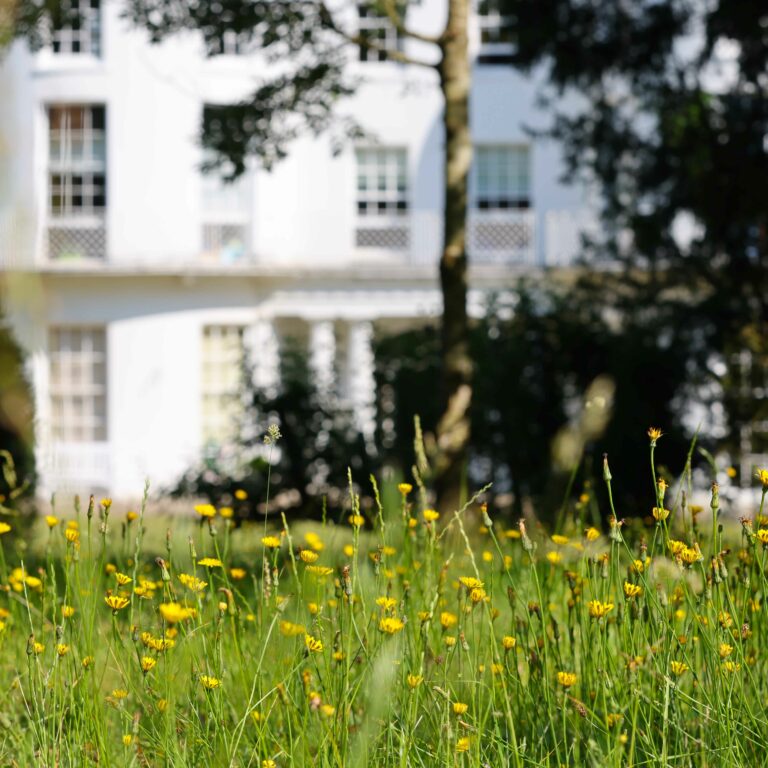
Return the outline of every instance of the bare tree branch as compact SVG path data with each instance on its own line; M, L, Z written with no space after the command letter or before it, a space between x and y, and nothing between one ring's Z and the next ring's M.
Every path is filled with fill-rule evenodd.
M398 10L395 0L378 0L386 15L393 26L400 35L414 39L423 42L435 45L439 45L443 36L431 36L416 32L406 27L402 15Z

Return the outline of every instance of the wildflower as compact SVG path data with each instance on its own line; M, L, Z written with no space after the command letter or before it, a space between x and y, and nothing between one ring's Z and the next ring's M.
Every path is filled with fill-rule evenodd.
M361 515L357 514L353 514L348 517L348 522L354 527L360 528L365 522L365 518Z
M65 531L65 536L66 540L70 543L74 543L79 542L80 535L78 530L73 528L67 528Z
M594 527L589 527L585 532L585 536L587 540L591 542L597 540L600 535L600 531Z
M722 642L719 647L719 654L720 658L724 659L728 657L733 651L733 646L727 643Z
M167 710L168 706L168 699L162 698L156 702L156 706L159 712L163 713Z
M248 496L247 492L242 489L235 489L234 494L235 498L240 501L244 501L247 500Z
M242 568L236 567L232 567L234 568L230 568L229 573L230 577L234 580L240 580L244 579L247 574L246 570Z
M57 656L62 657L68 653L70 649L69 645L63 643L59 643L56 647Z
M200 681L203 686L206 690L213 690L218 689L221 685L221 680L215 677L207 675L200 675Z
M194 609L183 606L175 601L170 603L164 603L159 605L159 610L164 621L173 624L189 619L194 615Z
M650 440L651 447L655 447L658 440L663 436L663 432L659 429L654 427L650 427L647 432L648 436Z
M487 595L484 589L480 588L476 588L471 590L469 594L471 601L475 604L482 602L486 599Z
M184 573L178 575L178 577L180 582L189 589L194 592L202 592L208 584L208 583L194 576Z
M679 555L686 546L684 542L677 540L668 540L667 546L673 556Z
M75 611L74 607L70 605L62 605L61 613L64 618L70 618L74 615Z
M308 651L313 652L322 652L323 648L322 640L316 638L309 634L305 634L305 645Z
M650 565L651 561L651 557L645 557L645 560L637 559L633 560L631 567L631 570L636 573L644 573Z
M267 548L272 549L276 549L280 547L281 543L280 538L270 535L271 536L266 536L261 539L262 544Z
M319 556L316 552L310 550L302 549L299 554L301 560L306 563L310 564L314 563L318 560Z
M730 660L723 662L722 667L723 671L732 674L739 671L741 668L741 664Z
M45 515L45 521L50 530L59 524L59 519L53 515Z
M663 495L669 487L668 483L663 477L659 477L657 481L657 485L659 492Z
M146 674L152 670L156 666L157 662L155 658L147 656L143 656L140 663L143 673Z
M398 490L404 497L408 495L413 490L413 486L409 483L402 483L398 484Z
M691 565L703 559L703 556L696 543L693 547L684 547L682 551L679 554L680 559L687 565Z
M132 578L124 573L116 572L115 577L117 582L119 586L124 586L132 582Z
M768 489L768 469L757 469L756 474L757 479L759 480L762 485L764 489Z
M487 563L489 563L493 561L493 554L489 551L483 551L482 556L483 561Z
M84 669L90 668L93 664L95 660L94 657L89 655L90 656L85 656L82 660L81 664Z
M211 504L199 504L194 507L195 510L201 517L210 519L216 516L216 508Z
M761 528L755 533L756 537L763 545L768 546L768 529Z
M104 497L100 500L100 504L104 510L108 512L112 505L112 499L108 497Z
M551 537L552 542L558 545L564 545L569 542L569 538L563 535L557 534L553 534Z
M504 636L502 639L502 645L506 651L514 649L516 645L516 638L512 636Z
M461 715L467 712L468 708L468 704L460 702L454 702L452 706L453 712L457 715Z
M379 597L375 600L376 605L377 605L385 611L390 611L394 609L397 604L397 599L390 597L383 596Z
M551 564L556 565L562 562L562 556L560 552L555 551L547 552L546 558Z
M277 768L277 765L275 761L271 759L268 758L263 760L262 759L261 768Z
M519 530L515 529L509 529L504 532L505 537L513 540L517 540L521 538L521 534Z
M609 729L614 727L617 724L623 719L623 715L616 713L609 713L606 717L606 724Z
M653 507L652 512L654 519L658 522L664 521L668 518L670 514L670 510L665 508Z
M614 608L614 604L609 602L602 602L598 600L592 600L587 603L589 614L593 619L600 619L606 616Z
M130 734L124 734L122 737L122 742L125 747L126 747L130 746L133 740L133 736Z
M223 563L218 559L209 557L205 557L198 561L198 565L211 568L214 567L223 567Z
M448 612L442 612L440 615L440 623L444 629L448 629L456 625L458 620L456 615L452 613Z
M412 530L416 528L418 524L418 520L417 519L413 517L409 517L408 522L408 528Z
M463 585L469 590L476 589L484 587L484 583L478 579L473 577L464 576L459 578L459 582Z
M435 510L431 509L423 510L423 516L426 522L434 522L438 520L440 516L439 512Z
M107 563L105 566L105 574L110 575L111 575L117 572L117 567L112 563Z
M278 425L276 424L268 425L267 434L264 436L263 441L265 445L270 446L276 444L280 440L282 436Z
M132 510L130 510L126 512L126 520L129 524L138 519L138 513Z
M401 619L394 617L384 617L379 623L379 630L387 634L393 635L401 631L405 627L404 623Z
M685 663L677 660L670 661L670 668L673 674L678 677L682 675L689 670L689 666Z
M557 674L557 680L559 684L565 688L568 688L574 685L578 679L575 673L563 671L559 671Z
M128 691L124 689L115 689L111 692L111 696L115 699L120 700L128 697Z
M414 689L418 687L423 681L423 675L409 674L406 679L408 685L410 689Z
M322 704L320 707L321 714L326 717L330 717L334 715L336 710L332 705L326 704Z
M327 566L313 565L309 565L305 568L307 572L323 577L327 576L333 573L333 568Z
M285 620L282 620L279 625L280 632L286 637L292 637L304 634L306 634L306 628L302 625Z
M465 736L459 738L456 744L455 750L459 753L463 753L468 751L470 747L470 738Z
M444 640L445 644L449 649L454 647L456 643L456 638L451 636L446 636Z
M112 609L113 613L117 613L117 611L124 609L129 603L129 599L121 596L113 595L105 596L105 602L108 607Z

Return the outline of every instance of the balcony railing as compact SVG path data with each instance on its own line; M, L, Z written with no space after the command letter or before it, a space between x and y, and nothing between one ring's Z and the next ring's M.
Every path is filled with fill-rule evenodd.
M110 444L106 442L84 442L82 443L54 443L39 457L41 472L49 491L70 491L82 493L110 489L112 465Z
M106 258L106 230L104 217L96 215L84 217L57 217L49 219L46 229L46 256L50 261L90 259L94 260Z

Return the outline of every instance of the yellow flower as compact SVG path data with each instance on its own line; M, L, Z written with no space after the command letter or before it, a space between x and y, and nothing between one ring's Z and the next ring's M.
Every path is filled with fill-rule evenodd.
M655 520L659 522L666 520L670 514L670 510L665 508L653 507L652 514Z
M314 574L318 576L327 576L333 573L333 568L325 566L315 565L309 565L305 568L307 572Z
M237 500L242 501L247 500L248 496L247 492L242 489L237 489L234 491L234 495Z
M411 529L415 529L418 525L418 521L417 519L413 517L409 517L408 522L408 528Z
M468 709L468 704L460 702L454 702L452 706L454 714L459 715L466 713Z
M348 517L348 522L354 527L361 527L365 522L365 518L361 515L357 514L353 514Z
M203 518L211 518L215 517L216 513L215 507L211 504L199 504L194 507L195 511Z
M482 552L482 558L484 562L489 563L493 561L493 553L487 550Z
M456 625L458 619L456 615L452 613L448 612L442 612L440 615L440 623L444 629L448 629Z
M111 692L111 696L116 699L120 700L128 697L128 691L124 689L115 689Z
M451 648L455 646L456 642L456 638L452 636L446 636L444 640L446 647Z
M160 698L162 699L157 700L156 705L158 711L162 713L166 711L168 707L168 700L164 698Z
M758 469L756 472L756 476L762 485L764 489L768 489L768 469Z
M723 662L722 667L723 671L729 673L733 673L738 672L741 668L741 664L730 660Z
M316 638L309 634L305 634L305 645L307 649L311 652L322 652L323 648L322 640Z
M430 509L428 509L423 511L423 516L426 522L433 522L439 519L440 515L436 510Z
M111 508L112 504L112 499L107 497L103 497L100 501L101 506L107 511Z
M476 604L482 602L487 597L485 590L481 588L476 588L471 590L469 594L472 602Z
M408 685L412 690L419 686L423 681L423 675L409 674L406 679Z
M313 550L302 549L299 554L300 557L303 562L310 564L314 563L318 560L319 556L316 552L312 551Z
M247 574L245 569L236 567L230 569L229 573L231 578L234 580L242 580Z
M600 532L597 528L593 527L589 527L585 532L585 536L589 542L594 541L599 538Z
M59 524L59 519L52 515L45 515L45 519L47 526L51 529Z
M562 556L560 552L554 551L550 551L552 552L547 553L546 558L551 564L555 565L559 564L562 560Z
M143 656L140 663L143 673L146 674L150 671L156 666L157 662L155 658L147 656Z
M663 432L657 428L652 427L648 429L647 433L651 441L651 445L655 446L657 440L663 436Z
M131 577L123 573L117 572L115 576L118 585L122 586L126 585L132 581Z
M126 512L126 519L128 523L131 523L137 519L138 519L138 513L132 510L130 510Z
M195 592L202 592L208 583L196 577L182 572L178 577L179 581L186 587Z
M75 607L68 605L62 605L61 611L63 618L70 618L74 615L75 611Z
M32 649L33 651L36 655L40 655L45 649L45 645L39 642L35 641L32 645Z
M56 647L56 651L58 656L62 657L68 653L70 649L69 645L63 643L59 643Z
M130 734L124 734L122 737L122 741L123 745L127 747L130 746L133 740L133 736Z
M281 541L279 537L274 536L270 535L271 536L266 536L261 539L262 544L267 548L272 549L278 549L281 545Z
M231 519L234 515L234 510L230 507L226 506L219 509L219 514L222 518L227 519Z
M108 607L112 609L113 613L123 609L129 604L129 600L125 597L114 595L105 596L105 602Z
M569 538L563 535L557 534L553 534L550 539L557 545L564 545L569 542Z
M686 547L685 543L681 541L677 540L670 540L667 542L667 546L673 556L679 555Z
M302 625L285 620L282 620L279 625L280 632L286 637L292 637L304 634L306 634L306 628Z
M159 605L159 610L163 619L167 622L173 624L189 619L194 615L194 609L183 606L175 601L170 603L164 603Z
M330 717L334 715L336 710L332 705L326 704L322 704L320 707L320 712L326 717Z
M261 767L262 768L277 768L277 765L275 761L267 758L267 759L262 760Z
M198 561L198 565L211 568L212 567L223 567L222 562L218 559L209 557L205 557Z
M600 619L606 616L614 607L614 603L602 602L598 600L592 600L587 603L589 614L593 619Z
M402 483L398 484L398 489L400 493L404 496L406 496L412 491L413 487L410 483Z
M733 646L727 643L722 642L719 647L719 656L723 659L727 658L733 651Z
M613 728L617 724L623 719L623 715L618 713L614 714L615 713L611 713L606 716L606 722L608 729Z
M394 609L397 605L397 601L395 598L384 596L378 597L374 602L385 611L390 611Z
M760 528L755 534L757 539L764 545L768 545L768 529Z
M200 681L206 690L213 690L218 689L221 685L221 680L215 677L207 675L200 675Z
M459 753L463 753L468 751L470 747L470 738L465 736L459 738L456 744L455 750Z
M629 582L625 581L623 587L624 595L629 599L636 597L642 594L642 588L640 585L636 585Z
M67 528L65 531L65 536L66 540L70 543L75 543L79 541L80 535L78 530L73 528Z
M401 619L394 617L385 617L380 620L379 625L379 630L385 633L392 635L401 631L405 625Z
M467 576L459 577L459 582L469 590L485 587L483 582L476 578Z
M571 672L561 671L557 673L557 680L560 685L566 688L573 686L576 682L578 678L576 674Z
M93 656L87 656L83 658L81 663L83 668L86 669L90 668L93 664L95 660Z
M679 554L680 559L689 566L703 559L703 555L699 549L697 544L694 544L694 547L684 547Z
M506 636L502 637L502 644L505 650L508 651L514 649L516 645L516 638L512 636Z
M680 676L689 670L689 666L685 663L677 660L670 661L670 668L672 672L675 676Z

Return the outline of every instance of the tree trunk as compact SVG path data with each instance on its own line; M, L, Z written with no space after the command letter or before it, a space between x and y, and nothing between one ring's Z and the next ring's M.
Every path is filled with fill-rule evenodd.
M468 445L470 433L470 408L472 392L472 361L469 351L469 331L467 311L467 275L466 228L468 179L472 154L469 120L469 98L471 78L467 31L470 0L449 0L448 20L441 45L442 57L439 67L441 87L445 104L443 120L445 133L444 156L444 235L440 274L443 302L442 339L442 414L437 427L437 451L435 480L438 508L448 513L460 507L464 493Z

